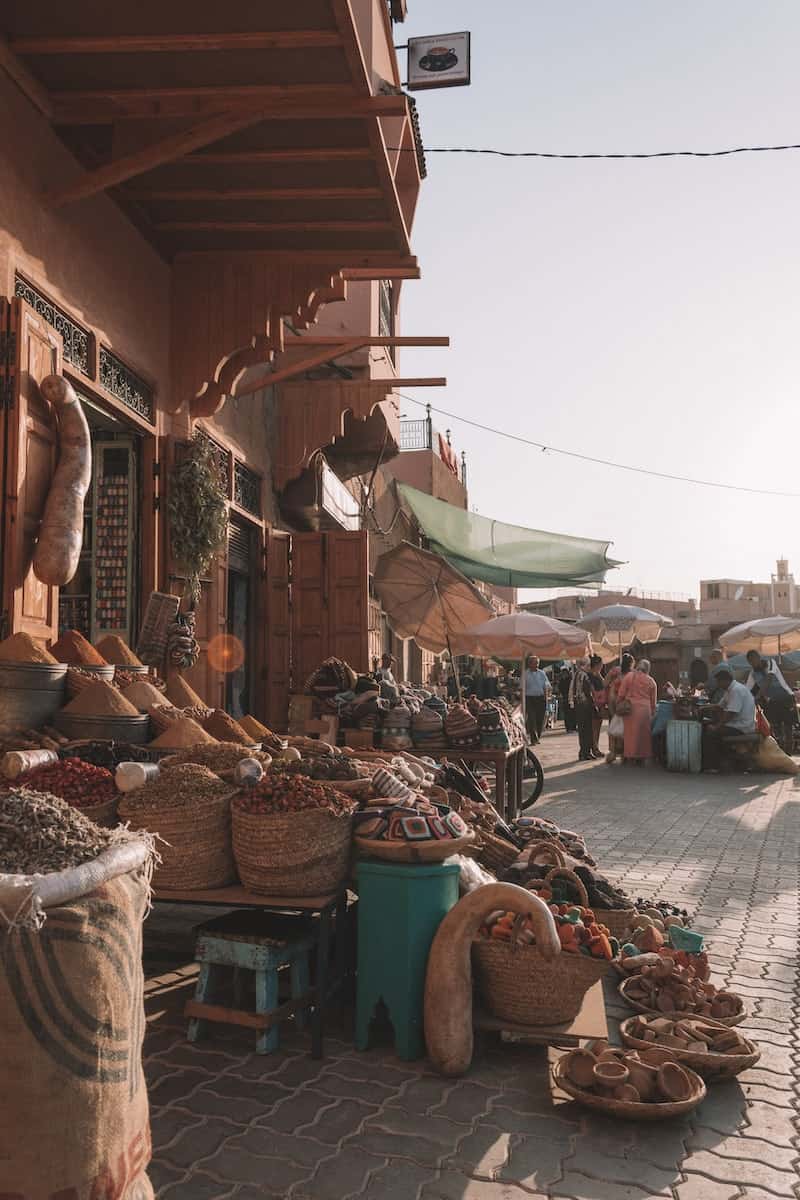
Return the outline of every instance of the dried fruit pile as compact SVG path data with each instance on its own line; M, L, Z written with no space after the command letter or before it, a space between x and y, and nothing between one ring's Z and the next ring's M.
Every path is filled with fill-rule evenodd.
M322 783L316 782L303 775L291 775L271 770L253 787L249 788L234 799L233 806L243 812L254 814L268 814L300 812L312 809L328 810L335 816L349 815L355 806L347 796Z
M609 933L607 927L597 922L593 911L578 905L549 904L555 922L562 952L586 955L600 959L612 960L619 953L619 944ZM511 912L496 911L488 917L480 932L491 939L510 942L516 939L523 943L533 944L535 939L530 919Z
M720 1020L736 1017L743 1011L743 1000L737 994L717 989L713 984L700 980L691 966L678 967L673 958L664 956L656 965L642 967L641 972L625 981L623 994L626 998L656 1012L665 1013L685 1012Z
M0 793L0 872L29 875L49 873L79 866L96 858L103 850L126 839L123 831L100 828L75 808L59 798L27 787L12 787Z
M732 1055L752 1054L752 1045L734 1029L707 1023L699 1019L671 1020L667 1018L649 1018L642 1016L633 1019L628 1031L631 1036L654 1045L696 1053L716 1053Z
M93 807L117 798L117 792L111 772L106 768L93 765L77 758L68 758L55 763L36 768L19 777L19 785L56 796L77 808Z
M142 747L124 742L95 740L71 744L60 750L62 758L77 759L114 771L121 762L131 761L138 762L150 762L150 755Z
M272 760L270 755L244 747L238 744L221 742L207 745L199 745L186 750L179 751L162 760L162 769L169 768L182 763L191 763L204 766L215 772L233 769L242 759L255 758L265 767L269 766Z

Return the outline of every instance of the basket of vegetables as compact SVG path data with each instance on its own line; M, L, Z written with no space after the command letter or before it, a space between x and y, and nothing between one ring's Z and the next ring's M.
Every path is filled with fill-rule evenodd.
M353 800L328 785L299 774L290 774L275 769L267 771L257 784L243 791L232 803L233 850L242 883L252 891L273 896L313 896L329 894L339 890L347 876L351 853Z
M581 898L581 904L550 904L561 946L561 953L549 962L538 950L529 918L511 913L495 912L490 914L472 945L473 965L482 1002L494 1017L519 1025L552 1025L572 1020L578 1014L587 990L605 974L618 948L606 927L598 923L588 906L586 892L580 880L565 868L555 868L550 874L566 875Z

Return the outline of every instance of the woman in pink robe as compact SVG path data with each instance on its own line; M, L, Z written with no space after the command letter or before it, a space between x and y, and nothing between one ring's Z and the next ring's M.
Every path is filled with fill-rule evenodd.
M652 757L651 721L656 708L657 688L655 681L650 675L650 662L643 658L637 665L635 670L628 673L622 680L617 695L617 707L621 700L628 700L631 705L631 712L624 716L624 760L641 763Z

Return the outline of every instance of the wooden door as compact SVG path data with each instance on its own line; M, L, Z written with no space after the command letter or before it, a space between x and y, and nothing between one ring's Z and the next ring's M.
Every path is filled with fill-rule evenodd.
M45 585L34 576L31 561L57 458L57 429L51 410L39 392L38 383L49 374L60 372L62 363L62 339L26 302L16 299L3 303L6 328L5 345L3 435L3 497L2 604L4 628L10 633L25 632L45 646L58 638L58 588Z
M291 540L291 691L301 693L309 676L328 655L327 580L325 562L325 535L318 533L293 533Z
M269 728L281 732L287 729L291 669L290 650L291 617L290 604L290 538L288 534L270 530L267 536L266 622L265 655L266 686L265 709L263 716Z
M365 673L370 670L369 653L368 538L367 531L326 532L327 614L328 635L327 642L327 655L344 659L356 672Z

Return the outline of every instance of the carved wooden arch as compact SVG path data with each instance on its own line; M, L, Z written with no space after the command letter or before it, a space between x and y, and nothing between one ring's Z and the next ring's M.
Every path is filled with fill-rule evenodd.
M279 436L277 441L283 461L273 463L273 478L276 489L281 490L306 469L315 453L337 440L346 438L345 420L349 413L352 420L365 422L375 411L383 406L393 390L392 379L343 381L337 380L305 381L280 385L278 393Z
M297 263L287 259L234 255L199 254L180 257L174 267L172 330L172 412L178 412L188 400L193 416L211 416L220 410L245 368L270 361L283 349L283 318L288 318L297 328L306 328L316 320L322 304L346 298L346 286L339 268L323 263Z

